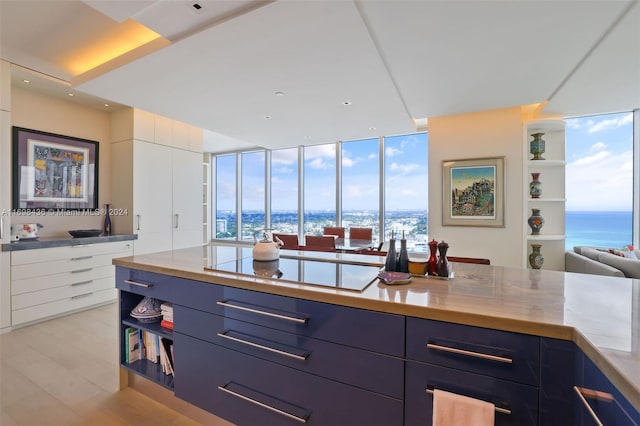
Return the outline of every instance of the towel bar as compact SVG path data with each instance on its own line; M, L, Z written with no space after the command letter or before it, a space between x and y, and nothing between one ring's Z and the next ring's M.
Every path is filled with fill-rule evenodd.
M511 410L507 409L497 406L495 406L495 410L496 412L508 415L511 415ZM433 395L434 393L434 388L432 387L427 387L425 390L427 394L429 394Z

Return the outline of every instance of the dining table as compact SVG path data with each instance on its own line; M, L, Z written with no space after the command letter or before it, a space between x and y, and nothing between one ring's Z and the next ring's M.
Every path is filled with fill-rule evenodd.
M374 241L366 239L361 239L339 238L338 236L335 240L336 251L341 252L355 252L360 250L369 249L374 246Z

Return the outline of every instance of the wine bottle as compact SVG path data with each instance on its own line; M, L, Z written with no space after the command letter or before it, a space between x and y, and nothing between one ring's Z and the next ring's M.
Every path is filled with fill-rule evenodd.
M400 272L408 272L409 270L408 266L409 260L407 249L407 244L403 230L402 235L400 251L398 258L398 263L397 270Z
M385 271L390 272L395 272L397 269L397 264L395 244L394 232L392 230L392 233L385 263Z

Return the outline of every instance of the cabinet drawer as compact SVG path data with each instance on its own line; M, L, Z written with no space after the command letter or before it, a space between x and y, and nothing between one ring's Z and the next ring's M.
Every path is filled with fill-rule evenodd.
M191 306L205 311L283 331L307 336L336 343L400 357L404 356L404 316L396 315L340 306L228 287L222 287L222 297L214 300L199 297L196 305Z
M494 403L499 408L508 412L495 411L495 425L500 426L508 425L521 426L538 424L538 388L532 386L515 383L473 373L411 361L407 361L406 370L405 415L405 426L422 426L431 424L433 413L433 395L426 390L438 389Z
M403 425L403 406L402 401L319 377L186 336L180 333L174 333L175 372L175 394L179 397L238 425L299 425L304 419L308 425L379 425L384 426Z
M170 302L177 303L180 301L187 304L191 303L199 297L207 297L211 300L215 300L215 294L222 294L218 286L198 282L166 275L120 267L116 267L116 287L121 290ZM204 286L209 291L204 294L196 290Z
M105 278L82 281L72 284L40 291L25 293L12 296L12 300L11 305L14 310L42 304L64 299L76 297L98 291L114 288L113 280L110 276Z
M397 398L402 398L404 389L403 381L404 367L403 359L311 338L307 336L286 332L183 307L178 305L174 305L175 332L179 332L241 352L317 375L370 390Z
M74 271L79 272L87 269L111 265L113 254L91 255L77 252L78 256L68 258L37 263L22 264L12 266L11 271L12 279L22 279L34 277L45 277L51 274Z
M105 254L119 254L115 257L130 255L133 246L131 241L120 241L116 242L89 244L82 244L80 243L70 246L15 251L11 252L11 264L16 265L45 262L50 261L67 259L85 256L95 256Z
M540 341L539 337L429 320L413 318L407 318L407 358L487 375L537 386L539 382L539 364Z
M108 302L115 301L117 297L117 293L115 289L110 289L80 294L73 297L42 304L19 309L12 310L12 325L15 326L37 320L70 312L78 309L82 309L90 306Z
M11 287L12 296L25 293L50 289L70 285L80 285L90 280L94 280L102 278L108 278L111 282L111 287L114 287L113 282L115 274L113 265L107 265L107 266L84 268L68 272L64 272L57 274L50 274L46 276L41 276L22 279L13 279Z

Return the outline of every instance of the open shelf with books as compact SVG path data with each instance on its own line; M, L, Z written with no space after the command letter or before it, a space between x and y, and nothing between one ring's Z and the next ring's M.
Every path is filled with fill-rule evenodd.
M120 300L120 365L124 368L140 375L170 390L174 390L173 351L173 333L171 329L161 326L162 321L159 319L152 321L139 320L131 316L131 311L144 299L142 295L121 291Z

